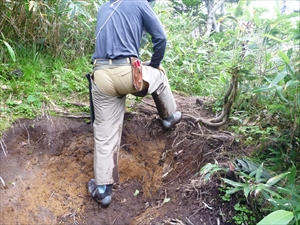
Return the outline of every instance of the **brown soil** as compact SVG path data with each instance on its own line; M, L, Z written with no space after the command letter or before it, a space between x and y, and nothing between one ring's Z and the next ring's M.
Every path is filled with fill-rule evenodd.
M62 117L44 117L33 120L23 119L16 121L9 131L3 134L3 145L7 153L6 157L0 146L0 175L6 184L5 188L0 181L0 224L114 224L118 225L129 224L198 224L204 225L213 224L233 224L232 219L234 212L232 203L224 203L220 198L217 183L213 180L205 184L197 174L202 166L209 162L227 163L232 156L237 152L238 147L229 133L213 127L198 126L190 115L196 117L214 117L207 109L206 98L176 96L178 107L183 113L183 120L170 131L164 131L151 98L144 98L142 102L134 103L131 107L134 112L127 112L125 116L123 133L119 158L119 165L120 181L113 187L113 201L107 209L102 208L87 194L86 187L87 181L93 177L93 133L91 125L86 123L83 119L73 119Z

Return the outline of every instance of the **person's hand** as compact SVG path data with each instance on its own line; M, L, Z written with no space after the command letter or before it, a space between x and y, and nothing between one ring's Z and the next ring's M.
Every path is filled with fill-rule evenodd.
M163 67L160 65L157 69L161 71L165 74L166 74L164 67ZM145 61L147 62L142 62L143 65L148 66L149 66L151 61Z
M158 68L158 70L162 71L165 75L166 73L164 67L161 66L161 64Z

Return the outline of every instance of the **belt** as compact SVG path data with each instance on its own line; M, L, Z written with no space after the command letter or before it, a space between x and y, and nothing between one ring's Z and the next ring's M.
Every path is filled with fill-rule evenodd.
M128 56L127 58L111 59L95 59L93 63L93 65L105 65L120 64L130 64L130 59Z

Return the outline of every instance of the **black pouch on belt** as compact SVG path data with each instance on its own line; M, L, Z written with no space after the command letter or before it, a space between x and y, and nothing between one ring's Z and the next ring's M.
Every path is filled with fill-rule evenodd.
M133 80L133 84L135 88L137 91L141 91L143 86L142 73L142 65L141 61L138 58L132 57L131 58L132 72Z

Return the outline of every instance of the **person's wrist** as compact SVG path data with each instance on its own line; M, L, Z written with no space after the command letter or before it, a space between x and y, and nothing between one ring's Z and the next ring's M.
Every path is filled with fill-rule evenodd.
M159 68L159 63L158 65L154 64L151 62L150 61L149 66L153 67L157 69Z

